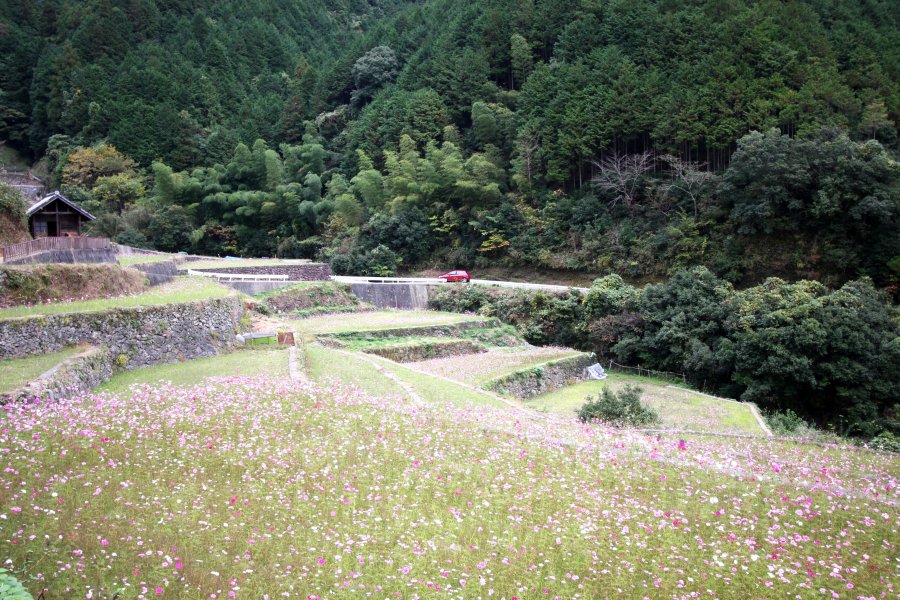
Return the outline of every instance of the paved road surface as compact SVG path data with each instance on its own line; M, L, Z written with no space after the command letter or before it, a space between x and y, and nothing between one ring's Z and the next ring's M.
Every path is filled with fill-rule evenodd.
M366 277L332 276L332 280L345 283L394 283L417 284L460 285L466 284L445 284L438 278L387 277ZM573 290L587 292L589 288L558 285L499 281L476 279L472 279L470 283L475 284L503 287L555 291L562 291Z

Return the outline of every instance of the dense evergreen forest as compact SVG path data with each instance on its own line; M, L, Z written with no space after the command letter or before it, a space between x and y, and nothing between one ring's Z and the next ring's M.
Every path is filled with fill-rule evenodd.
M822 402L845 401L851 384L871 425L897 401L897 385L860 385L872 372L900 380L895 301L900 289L900 138L900 3L889 0L745 0L246 0L4 0L0 2L0 138L34 159L53 184L100 216L93 231L136 246L222 255L305 257L330 261L336 273L383 274L429 268L525 267L598 276L615 273L632 283L678 281L697 299L695 320L648 305L669 294L661 287L582 324L578 339L628 359L688 372L738 396L799 398L825 389ZM767 318L784 319L783 297L799 294L839 320L831 306L867 306L866 351L833 350L855 358L827 373L802 372L800 384L771 378L767 389L757 381L766 364L739 371L737 343L756 344L762 357L775 342L746 337ZM810 338L808 347L784 350L785 361L809 360L821 343ZM736 313L705 315L699 307L731 306ZM815 413L814 401L788 404ZM726 322L745 337L723 334Z

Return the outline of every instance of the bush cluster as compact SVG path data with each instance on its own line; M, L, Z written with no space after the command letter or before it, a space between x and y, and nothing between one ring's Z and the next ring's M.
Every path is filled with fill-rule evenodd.
M627 385L616 393L607 386L603 388L595 398L588 396L587 401L578 411L579 421L586 422L600 421L616 427L635 427L651 425L659 422L659 416L654 410L640 403L642 388L631 385Z
M568 345L628 364L685 374L690 383L726 396L754 402L773 413L775 428L791 433L805 420L847 436L869 439L884 431L900 435L900 421L892 407L900 395L900 330L890 298L867 279L852 281L835 290L813 281L789 282L775 278L741 291L703 267L680 271L664 283L635 288L614 274L596 280L587 294L463 286L443 287L431 301L432 308L492 316L515 326L529 343Z

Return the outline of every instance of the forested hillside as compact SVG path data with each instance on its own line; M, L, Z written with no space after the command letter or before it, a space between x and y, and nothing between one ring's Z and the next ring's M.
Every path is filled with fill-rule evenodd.
M187 2L155 0L32 1L3 3L0 33L0 136L43 162L52 181L103 215L97 229L132 243L216 253L320 257L343 273L381 273L433 265L518 265L593 273L617 272L633 280L659 280L684 267L702 264L739 285L776 275L819 279L832 285L866 274L880 285L896 284L899 268L897 118L900 105L900 8L895 2L746 2L505 0L464 2L450 0Z
M588 298L465 299L449 308L488 310L516 323L533 342L574 344L628 362L683 372L695 383L772 408L789 408L856 436L900 431L897 406L900 363L896 301L900 293L900 138L900 3L888 0L727 1L645 0L307 0L88 0L0 2L0 134L7 145L32 157L49 182L99 216L91 231L134 246L222 255L305 257L329 261L337 273L381 275L430 268L518 268L599 278Z

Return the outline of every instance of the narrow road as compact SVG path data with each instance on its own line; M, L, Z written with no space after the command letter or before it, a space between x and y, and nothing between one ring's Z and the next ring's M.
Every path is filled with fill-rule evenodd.
M366 277L332 276L333 281L345 283L385 283L446 285L439 278L389 277ZM472 284L503 287L555 291L564 291L573 290L587 293L590 288L559 285L515 282L475 279L471 279Z

